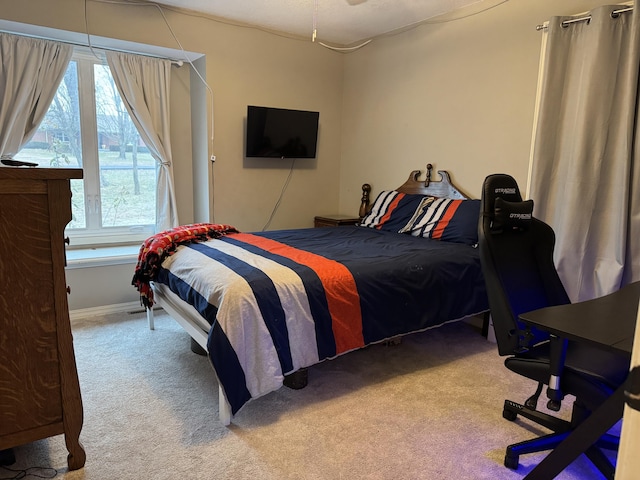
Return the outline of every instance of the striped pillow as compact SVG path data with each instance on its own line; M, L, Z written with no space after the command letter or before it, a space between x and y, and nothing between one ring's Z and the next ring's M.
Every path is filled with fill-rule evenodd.
M433 200L433 197L427 197L417 194L407 194L393 190L389 191L382 191L377 197L369 213L363 219L359 225L380 230L397 232L409 226L416 210L425 200Z
M398 233L409 233L414 236L422 236L422 237L472 245L476 245L478 241L477 233L480 210L480 200L456 200L444 198L429 198L430 201L423 201L416 210L412 220Z

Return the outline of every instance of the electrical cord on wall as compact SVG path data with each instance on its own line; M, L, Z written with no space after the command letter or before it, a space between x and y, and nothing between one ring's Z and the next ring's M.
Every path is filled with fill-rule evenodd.
M210 121L209 156L208 160L212 163L212 169L217 157L214 153L214 136L215 127L214 104L214 95L212 89L196 67L187 53L171 26L164 12L163 6L154 2L129 0L92 0L101 3L120 5L154 7L159 11L169 32L183 54L185 61L189 63L195 73L207 90L210 104ZM210 221L215 223L214 204L215 176L211 170L211 209L209 213ZM85 26L90 48L91 44L89 32L87 9L86 5L88 0L85 0ZM181 59L173 62L181 67L183 63Z
M159 11L165 24L174 40L184 55L184 61L188 62L209 93L210 104L211 108L211 121L210 144L211 154L210 161L215 162L216 157L213 155L214 133L214 97L212 89L200 73L196 68L180 41L177 37L166 17L163 7L155 2L147 1L142 2L138 1L116 0L93 0L102 3L120 5L154 7ZM89 0L85 0L85 26L87 30L87 36L89 37L87 16L86 3ZM179 61L175 62L180 65Z
M294 167L295 162L295 158L293 158L287 178L283 186L279 197L277 201L267 222L262 229L263 231L267 230L277 211L279 207L285 192L291 179Z
M328 49L341 53L350 53L360 49L373 41L374 39L393 36L415 29L423 25L447 23L471 17L485 12L508 2L510 0L501 0L497 3L489 6L479 11L461 15L457 17L438 20L421 20L406 26L389 31L366 40L357 45L348 47L339 47L330 45L317 40L317 24L318 6L319 0L315 0L314 8L312 34L312 42L316 43Z
M452 18L447 18L440 20L423 20L402 28L384 33L366 40L357 45L344 47L340 46L334 46L321 41L317 37L318 1L314 0L313 28L312 41L328 49L341 53L350 53L358 50L378 38L393 36L413 29L425 24L430 24L447 23L459 20L480 14L506 3L511 0L499 0L494 4L475 12L465 14ZM97 2L121 4L155 6L161 9L177 12L186 15L194 17L203 18L218 23L237 27L262 31L269 34L293 40L304 41L308 41L298 35L285 33L255 25L248 24L218 17L211 15L174 6L168 5L162 5L162 7L151 0L144 2L137 2L134 0L91 0Z

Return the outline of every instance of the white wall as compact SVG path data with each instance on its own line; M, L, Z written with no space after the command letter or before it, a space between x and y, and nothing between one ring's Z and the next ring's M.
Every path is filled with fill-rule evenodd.
M367 46L345 57L340 208L347 209L350 199L364 181L371 182L374 195L382 189L400 186L414 169L424 169L428 162L437 169L449 170L455 183L469 194L479 198L483 179L490 173L508 173L514 176L522 187L526 186L541 37L535 27L554 15L574 14L586 11L605 2L596 0L512 0L480 13L484 9L501 2L486 0L436 20L443 23L426 24L405 33L376 40Z
M93 309L98 307L117 306L121 304L139 304L139 295L131 283L136 262L127 263L108 266L81 268L67 268L66 273L67 283L70 288L68 299L70 310Z
M637 453L640 449L640 411L633 409L628 405L625 405L623 416L624 420L621 433L617 467L615 477L616 480L636 480L640 466L640 458ZM632 356L631 361L631 367L640 368L640 304L638 309ZM633 391L631 387L627 389Z

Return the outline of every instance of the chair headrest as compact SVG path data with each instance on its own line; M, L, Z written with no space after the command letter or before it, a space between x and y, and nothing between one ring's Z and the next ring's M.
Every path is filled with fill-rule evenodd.
M490 228L492 232L497 233L506 230L513 230L522 231L527 230L532 218L533 204L533 200L523 201L521 195L518 185L514 178L506 174L494 174L486 177L483 185L482 198L482 216L491 220Z
M518 202L509 202L499 197L495 199L493 220L491 226L491 230L495 232L507 230L514 230L523 231L528 229L532 218L533 204L533 200L522 201Z

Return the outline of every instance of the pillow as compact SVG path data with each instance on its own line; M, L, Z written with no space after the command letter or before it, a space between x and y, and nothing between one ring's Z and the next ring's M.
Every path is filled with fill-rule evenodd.
M407 194L392 190L390 191L382 191L377 197L369 213L363 219L360 224L361 226L386 231L398 232L402 229L407 226L415 212L423 200L428 199L433 200L433 197L428 197L418 194Z
M494 203L494 218L490 229L495 232L499 232L505 230L514 230L523 231L527 230L532 218L533 205L533 200L514 202L507 201L498 196Z
M466 199L433 198L430 202L423 202L416 211L412 221L399 233L409 233L413 236L420 236L428 238L472 245L476 245L478 241L477 234L480 211L480 200Z

